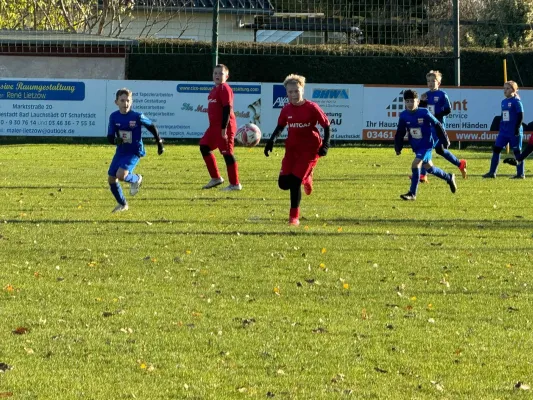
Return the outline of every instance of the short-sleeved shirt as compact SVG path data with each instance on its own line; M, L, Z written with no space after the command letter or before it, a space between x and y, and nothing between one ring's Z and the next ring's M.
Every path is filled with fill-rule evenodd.
M441 113L446 109L451 109L451 103L449 99L447 94L441 90L430 91L425 92L427 96L427 108L431 113L432 115L437 116ZM443 117L435 117L445 126L446 116L442 116Z
M398 126L396 135L400 135L401 139L405 138L405 133L408 133L409 142L412 148L415 152L419 150L432 149L436 143L436 139L433 133L435 125L440 122L432 115L428 109L424 108L418 108L414 112L407 110L402 111L399 118Z
M288 127L288 136L285 144L286 148L299 148L303 150L317 151L322 143L319 131L316 125L319 124L324 128L330 125L328 118L318 105L311 101L306 100L303 104L298 106L289 103L283 107L278 119L278 126Z
M517 114L524 111L522 101L515 96L509 98L505 98L501 103L501 112L500 133L512 136L515 134L515 130L517 122ZM523 129L520 125L520 133L522 133Z
M142 139L142 126L148 127L153 125L153 122L143 114L135 111L131 109L126 115L117 110L110 115L107 135L110 136L120 137L123 143L117 146L117 154L130 154L142 157L145 155L144 145Z
M219 133L222 128L223 107L230 105L230 115L227 130L230 135L237 131L237 127L236 118L233 110L234 96L233 90L231 88L227 83L222 83L211 90L208 96L208 107L209 129Z

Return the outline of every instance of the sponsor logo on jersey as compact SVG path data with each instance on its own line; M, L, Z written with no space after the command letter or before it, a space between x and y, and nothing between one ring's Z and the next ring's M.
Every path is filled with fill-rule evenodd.
M208 101L208 103L217 103L217 100L215 99L209 98Z
M312 95L312 99L349 99L349 89L325 89L317 88L313 90Z
M418 123L419 125L423 125L424 121L424 119L422 118L418 118Z
M295 122L297 123L290 123L287 125L291 128L306 128L311 126L311 123L299 123Z
M436 95L433 100L435 102L433 103L438 103L439 99L438 95L437 97Z
M289 103L289 100L287 96L285 87L284 86L279 84L275 84L274 86L273 84L273 102L272 104L273 108L282 108L287 104Z
M135 120L133 121L129 121L129 127L131 128L135 128L136 126L136 122Z

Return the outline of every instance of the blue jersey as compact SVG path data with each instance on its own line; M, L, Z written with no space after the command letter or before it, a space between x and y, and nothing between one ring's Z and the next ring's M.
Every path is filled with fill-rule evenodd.
M117 110L110 115L107 135L110 136L120 137L123 143L117 146L117 154L132 154L141 157L145 156L145 151L142 137L141 126L149 127L153 125L152 121L145 116L144 114L131 110L126 114L122 114Z
M436 90L434 91L428 91L425 93L427 96L427 107L430 112L444 125L446 120L446 116L442 115L443 111L447 110L451 110L451 103L447 95L444 91L440 90Z
M524 112L523 106L521 100L515 96L509 98L505 98L501 103L501 120L500 125L499 132L511 136L515 135L516 128L518 121L517 114ZM521 124L519 128L520 134L524 133Z
M432 149L435 145L437 141L433 133L435 126L440 122L425 108L418 108L414 112L407 110L402 111L400 115L397 130L395 137L395 146L397 151L400 151L403 146L403 140L406 134L408 134L409 142L413 150L415 151L423 149Z

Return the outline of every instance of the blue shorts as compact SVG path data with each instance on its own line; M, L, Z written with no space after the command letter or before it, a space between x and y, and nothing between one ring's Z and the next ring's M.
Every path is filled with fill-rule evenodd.
M498 147L502 148L506 147L508 143L512 149L515 150L521 151L522 145L523 134L518 135L520 136L515 136L514 134L504 133L500 132L497 137L496 139L495 146Z
M130 175L137 165L141 158L134 154L122 154L116 153L113 158L108 171L108 176L115 176L119 168L121 168L129 171Z
M424 148L420 148L422 149L413 150L415 154L415 158L419 159L423 161L423 163L427 163L431 161L432 159L432 153L433 149L432 148L428 149Z

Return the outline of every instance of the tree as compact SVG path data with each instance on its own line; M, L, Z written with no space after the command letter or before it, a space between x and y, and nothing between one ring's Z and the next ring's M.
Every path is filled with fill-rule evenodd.
M180 17L182 6L174 6L176 0L0 0L0 29L19 30L45 30L95 34L116 37L120 37L136 17L135 10L140 9L144 25L139 36L149 37L165 28L169 22ZM182 23L181 35L187 29L190 19L186 17Z

